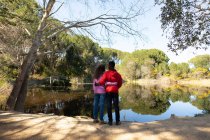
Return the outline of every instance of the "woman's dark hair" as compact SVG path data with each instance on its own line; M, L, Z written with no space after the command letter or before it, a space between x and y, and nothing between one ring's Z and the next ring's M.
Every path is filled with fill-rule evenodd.
M105 72L105 65L101 64L96 68L94 75L94 78L97 79Z

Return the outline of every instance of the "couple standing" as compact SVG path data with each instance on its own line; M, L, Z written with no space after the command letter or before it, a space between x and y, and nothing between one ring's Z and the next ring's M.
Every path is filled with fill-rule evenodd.
M94 99L93 118L95 123L99 122L98 119L98 112L100 107L100 122L101 124L105 124L104 120L103 119L104 113L104 109L105 99L107 102L108 122L109 125L112 125L113 120L112 117L112 103L113 101L115 111L116 123L116 125L120 125L120 121L119 104L119 98L118 89L121 87L122 83L122 78L120 74L115 70L115 63L114 61L110 61L108 64L108 71L105 72L105 65L99 65L96 69L94 76L93 86L94 94Z

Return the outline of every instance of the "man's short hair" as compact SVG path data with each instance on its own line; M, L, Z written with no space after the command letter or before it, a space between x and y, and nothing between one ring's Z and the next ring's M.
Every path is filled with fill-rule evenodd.
M109 61L109 66L113 68L115 67L115 62L113 61Z

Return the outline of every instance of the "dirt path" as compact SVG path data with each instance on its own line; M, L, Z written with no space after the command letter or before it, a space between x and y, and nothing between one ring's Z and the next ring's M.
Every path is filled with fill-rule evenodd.
M114 126L105 125L93 124L91 119L86 117L72 117L58 116L39 114L23 114L15 112L8 112L0 111L0 140L6 140L29 139L40 140L44 139L57 140L93 140L97 139L104 140L140 140L179 140L210 140L210 114L202 117L188 118L176 118L163 121L159 121L147 123L123 122L120 126L112 125Z

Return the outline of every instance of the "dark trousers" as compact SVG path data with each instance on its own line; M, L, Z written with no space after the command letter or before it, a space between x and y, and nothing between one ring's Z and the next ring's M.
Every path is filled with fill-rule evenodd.
M112 116L112 101L113 101L115 112L116 122L119 122L120 120L119 105L119 97L118 93L108 93L106 94L107 96L107 104L108 118L109 122L112 122L113 121Z

